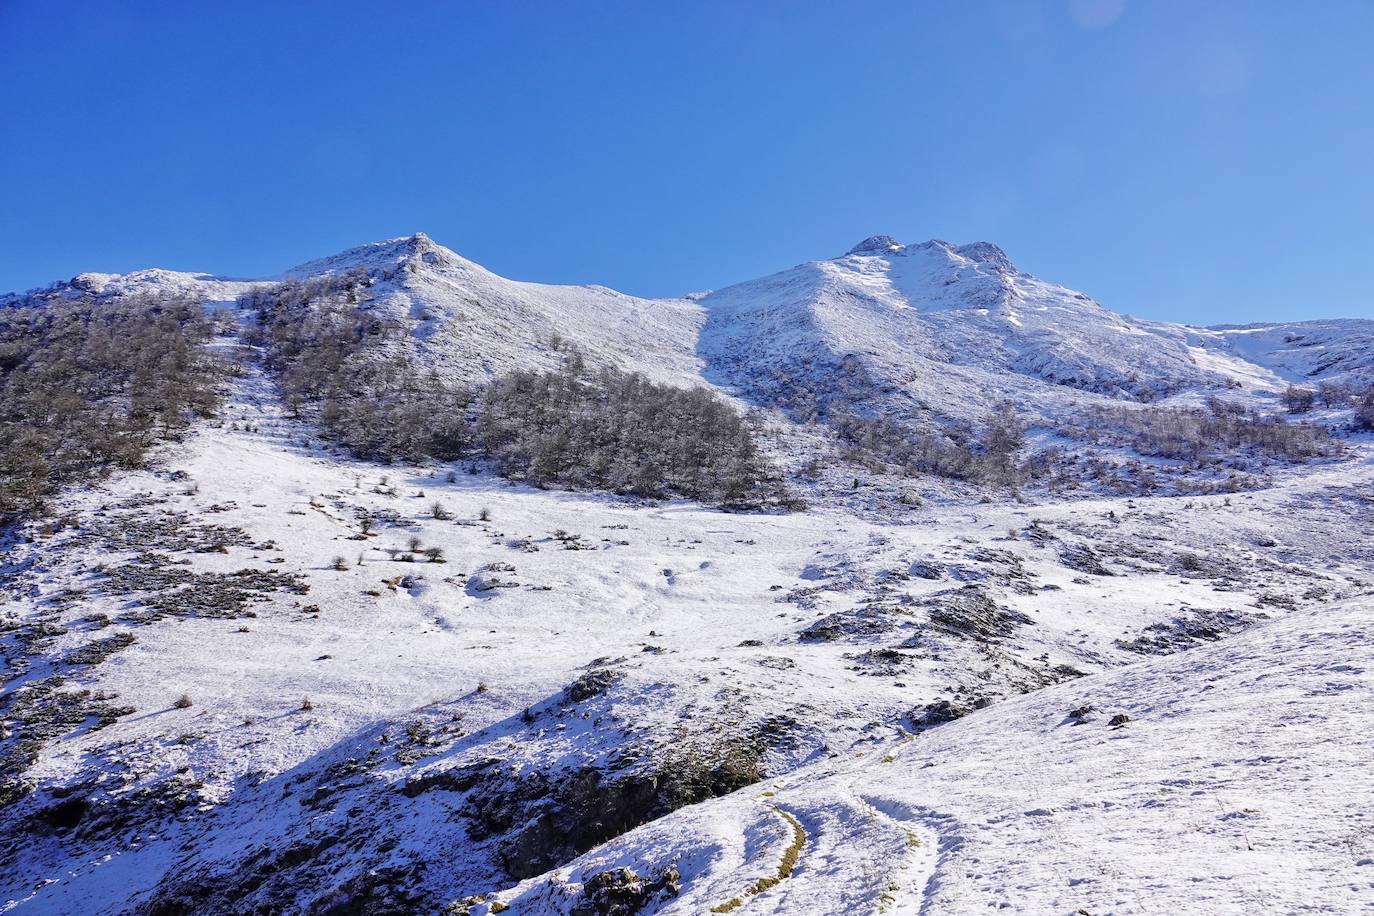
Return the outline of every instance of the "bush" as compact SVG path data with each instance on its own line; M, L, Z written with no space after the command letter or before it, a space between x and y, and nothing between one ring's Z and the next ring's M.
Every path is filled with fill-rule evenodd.
M1374 389L1371 389L1364 397L1355 412L1354 421L1356 428L1366 430L1374 430Z
M1325 408L1338 408L1348 406L1353 398L1353 393L1349 386L1331 382L1321 382L1317 390L1317 397Z
M1309 412L1314 406L1316 399L1316 394L1312 389L1295 387L1290 385L1282 396L1282 401L1290 413L1297 414Z

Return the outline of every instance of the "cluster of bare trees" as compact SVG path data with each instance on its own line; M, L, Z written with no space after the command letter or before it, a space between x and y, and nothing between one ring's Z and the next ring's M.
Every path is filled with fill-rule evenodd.
M467 443L466 412L470 396L465 386L446 383L433 373L416 371L400 343L405 328L365 308L366 289L373 282L366 273L355 271L336 276L286 283L274 288L256 290L240 299L241 307L254 309L256 320L246 339L264 350L263 364L276 378L285 406L296 417L308 413L324 431L356 455L369 460L419 460L426 457L453 459L462 454Z
M159 438L175 431L195 417L210 415L217 405L226 366L202 347L214 330L200 303L189 299L133 297L109 301L87 297L0 308L0 520L39 509L45 497L69 480L115 467L140 467L148 447Z
M1287 421L1278 416L1266 416L1233 402L1211 397L1206 408L1194 409L1166 408L1098 407L1076 421L1064 424L1060 431L1072 438L1100 445L1128 447L1139 454L1178 460L1198 465L1253 455L1272 460L1299 461L1338 454L1341 448L1325 428L1311 423Z
M1317 404L1330 409L1353 408L1353 424L1356 429L1367 430L1374 429L1374 386L1361 388L1354 385L1328 381L1318 383L1316 389L1290 385L1282 395L1282 401L1291 414L1309 413Z
M782 487L760 456L749 428L727 403L706 391L655 384L641 374L588 369L574 350L558 372L515 372L477 393L412 367L401 323L384 321L366 307L367 275L355 274L257 291L240 302L257 313L250 341L264 349L263 364L274 374L288 409L311 416L326 433L359 457L374 460L454 459L465 455L489 457L501 474L541 485L559 485L652 496L678 495L726 505L757 505L784 500Z
M1020 460L1026 436L1025 426L1010 405L1001 402L977 425L958 423L942 427L920 428L885 417L865 417L843 411L834 411L827 422L860 461L870 456L897 468L907 476L934 475L958 480L996 485L1014 486L1025 481L1034 472L1034 465Z
M498 381L482 392L475 439L503 474L543 485L551 483L649 496L677 494L724 505L755 505L784 500L783 488L760 455L749 427L731 406L707 390L656 384L641 374L610 369L588 370L577 360L570 360L561 372L516 372Z

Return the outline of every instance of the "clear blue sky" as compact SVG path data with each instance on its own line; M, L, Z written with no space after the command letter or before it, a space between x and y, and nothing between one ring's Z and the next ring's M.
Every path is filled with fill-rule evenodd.
M508 277L555 282L595 282L643 295L670 295L751 278L813 258L837 255L866 235L997 241L1023 269L1089 293L1119 312L1200 323L1374 313L1368 278L1374 252L1374 1L1098 0L867 3L727 2L370 3L0 0L0 290L29 288L85 270L122 271L150 265L258 276L365 241L419 231Z

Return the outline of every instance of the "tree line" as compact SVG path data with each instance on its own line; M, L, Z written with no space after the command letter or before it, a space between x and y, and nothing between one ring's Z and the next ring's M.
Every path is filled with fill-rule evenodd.
M1093 408L1075 422L1065 423L1059 431L1073 438L1095 444L1127 447L1139 454L1201 464L1242 457L1249 453L1268 459L1295 462L1339 454L1342 448L1325 427L1310 423L1288 421L1279 416L1265 415L1239 404L1212 396L1204 408L1189 409L1155 407L1135 408L1111 406Z
M0 310L0 522L35 511L59 487L78 478L114 468L141 468L150 445L215 410L227 366L203 347L214 332L214 323L195 299L136 296L102 302L89 296L13 305Z
M733 507L775 504L787 499L782 483L761 455L750 427L730 405L709 391L658 384L641 374L606 367L592 369L570 348L562 368L554 371L517 371L475 391L415 367L408 355L405 326L367 309L367 275L355 274L255 291L240 302L257 316L248 340L263 349L263 364L274 375L288 409L315 420L326 434L360 458L385 461L479 457L489 460L501 475L543 486L555 485L653 497L680 496Z

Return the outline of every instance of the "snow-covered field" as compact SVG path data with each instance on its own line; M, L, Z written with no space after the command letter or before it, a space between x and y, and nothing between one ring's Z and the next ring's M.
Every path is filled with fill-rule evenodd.
M514 486L465 464L386 467L347 459L282 410L271 383L249 362L220 415L158 451L155 465L63 493L51 513L0 544L7 695L35 698L6 719L6 754L25 743L32 792L0 809L0 910L22 913L411 912L612 913L608 899L663 913L1159 913L1358 912L1374 910L1374 667L1374 444L1354 436L1342 460L1273 471L1270 488L1222 496L953 501L897 509L857 491L816 498L805 512L747 513ZM942 411L989 385L1023 385L1031 407L1052 412L1086 394L1046 379L1082 361L1117 379L1117 365L1149 366L1190 391L1233 377L1260 399L1303 369L1277 337L1084 319L1105 309L1018 273L990 246L898 246L805 266L749 295L737 288L664 306L598 289L571 293L503 280L413 238L300 268L308 273L432 253L434 275L383 289L396 308L469 306L416 319L422 345L450 355L452 367L538 365L547 333L577 332L591 355L684 383L718 383L748 404L813 342L817 378L825 355L872 351L868 373L915 372L897 384L904 398L941 374ZM922 296L951 269L969 298L933 306ZM1110 363L1095 356L1101 327L1118 336ZM471 323L503 283L498 317ZM948 347L959 332L978 338L952 363ZM241 288L219 280L209 299L229 299ZM1325 350L1346 345L1329 327ZM1358 372L1354 356L1329 369Z

